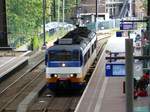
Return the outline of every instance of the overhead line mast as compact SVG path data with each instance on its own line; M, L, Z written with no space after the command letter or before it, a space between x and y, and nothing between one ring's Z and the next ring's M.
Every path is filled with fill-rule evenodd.
M147 13L148 19L147 26L147 30L149 34L150 35L150 0L147 0ZM148 39L150 40L150 36L149 35Z

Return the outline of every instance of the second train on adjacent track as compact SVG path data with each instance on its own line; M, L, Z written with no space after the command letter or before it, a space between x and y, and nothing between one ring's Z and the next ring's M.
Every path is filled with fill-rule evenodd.
M46 70L46 76L48 88L55 90L61 87L77 89L79 89L83 87L85 81L84 79L87 72L89 68L93 62L96 57L97 53L96 52L96 46L97 40L95 32L92 31L87 29L86 27L79 27L73 30L68 33L63 37L54 42L54 45L48 48L46 52L45 60Z

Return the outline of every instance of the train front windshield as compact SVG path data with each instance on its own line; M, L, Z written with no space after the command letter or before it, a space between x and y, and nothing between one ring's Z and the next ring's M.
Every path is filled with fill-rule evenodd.
M49 54L49 61L80 61L80 52L77 50L73 51L50 51Z

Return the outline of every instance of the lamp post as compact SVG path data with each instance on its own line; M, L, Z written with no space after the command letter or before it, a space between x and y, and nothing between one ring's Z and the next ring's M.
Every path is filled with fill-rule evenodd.
M147 26L147 30L149 36L150 33L150 0L147 0L147 14L148 18L146 19L148 19ZM148 35L148 40L150 40L150 35L149 37Z
M56 18L56 9L55 6L56 8L55 4L55 0L53 0L53 11L54 21Z
M47 48L46 47L46 43L45 38L46 40L45 35L45 16L46 4L46 0L43 0L43 49Z
M101 0L96 0L95 8L96 6L95 11L95 31L99 30L98 29L98 25L97 21L98 15L98 8L100 1Z
M60 20L60 0L57 1L58 4L58 8L57 11L58 9L57 13L58 11L57 22L61 21Z
M79 26L80 26L79 20L78 7L78 0L75 0L76 4L76 25Z
M95 31L97 31L98 27L97 21L98 13L98 0L96 0L96 5L95 3L96 8L95 12L96 10L95 15Z
M65 0L62 0L63 13L63 21L64 23L65 15Z
M150 0L147 0L147 16L150 16Z
M95 3L96 8L95 12L96 10L95 14L96 12L95 17L95 23L97 21L98 11L98 0L96 0L96 5Z
M129 13L130 11L129 16L132 17L133 10L132 7L132 2L134 1L130 0L130 6Z

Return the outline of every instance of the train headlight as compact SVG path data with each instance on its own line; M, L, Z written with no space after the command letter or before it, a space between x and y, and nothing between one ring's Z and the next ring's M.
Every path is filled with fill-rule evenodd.
M58 75L56 74L51 74L51 77L58 77Z
M70 77L73 77L73 74L70 74Z
M77 74L70 74L70 77L77 77Z
M55 73L54 77L58 77L57 73L56 75Z
M62 66L63 67L67 66L63 63Z

